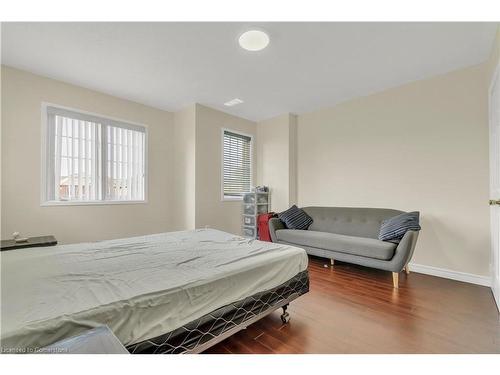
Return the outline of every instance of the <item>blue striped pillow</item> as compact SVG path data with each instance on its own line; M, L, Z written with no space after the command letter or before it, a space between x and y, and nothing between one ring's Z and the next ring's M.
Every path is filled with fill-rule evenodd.
M279 219L285 224L288 229L294 229L305 230L312 224L313 220L310 216L305 213L306 212L294 205L287 210L283 212L278 214Z
M419 224L419 211L413 211L415 212L403 213L398 215L391 218L387 219L382 222L378 238L383 241L398 242L402 239L405 233L409 230L419 231L421 228Z

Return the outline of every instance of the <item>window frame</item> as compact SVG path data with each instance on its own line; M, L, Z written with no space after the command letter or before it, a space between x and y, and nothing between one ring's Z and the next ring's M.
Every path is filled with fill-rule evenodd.
M243 196L237 197L225 196L224 191L224 134L226 131L232 133L244 136L250 138L250 189L254 184L254 135L228 128L223 127L221 130L221 168L220 172L221 190L221 201L234 202L238 202L243 200Z
M41 158L41 174L40 207L59 206L76 206L107 205L148 204L149 177L149 157L148 152L149 126L145 124L137 123L131 121L91 112L47 102L41 102ZM144 154L145 161L144 166L144 200L89 200L57 201L49 199L47 190L48 157L47 153L48 147L48 107L69 111L86 116L90 116L114 122L122 123L128 125L144 128L145 139L144 146L145 147Z

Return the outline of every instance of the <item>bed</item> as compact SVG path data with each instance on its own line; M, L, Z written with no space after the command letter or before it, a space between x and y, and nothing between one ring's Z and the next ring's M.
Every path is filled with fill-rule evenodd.
M31 351L106 324L131 353L196 353L202 351L277 309L283 307L282 321L288 322L286 308L291 301L308 291L307 256L304 250L286 245L258 241L211 229L173 232L115 240L40 248L28 248L9 251L1 253L2 281L1 347Z

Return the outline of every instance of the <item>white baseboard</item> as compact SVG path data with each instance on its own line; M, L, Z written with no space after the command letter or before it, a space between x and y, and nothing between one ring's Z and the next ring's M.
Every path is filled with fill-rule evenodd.
M445 278L465 282L484 286L491 287L491 279L490 277L473 274L446 269L430 266L420 264L410 263L410 272L414 272Z

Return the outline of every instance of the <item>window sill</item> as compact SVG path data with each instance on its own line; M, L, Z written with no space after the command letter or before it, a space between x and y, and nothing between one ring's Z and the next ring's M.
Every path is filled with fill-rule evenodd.
M223 196L225 197L222 197L221 201L235 202L239 202L243 200L243 197L229 197Z
M42 202L40 206L44 207L57 206L82 206L103 205L121 205L142 204L146 204L149 202L146 200L137 200L135 201L50 201Z

